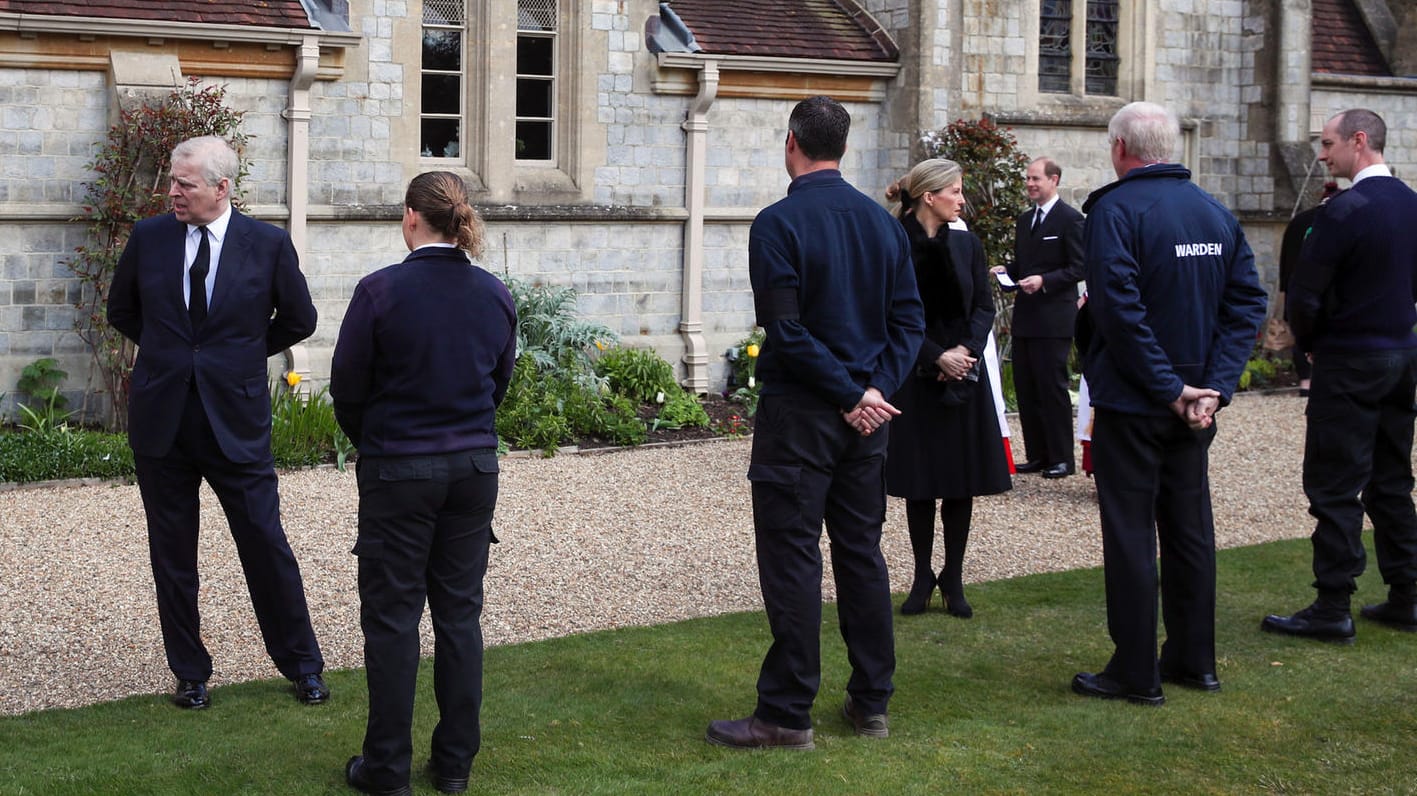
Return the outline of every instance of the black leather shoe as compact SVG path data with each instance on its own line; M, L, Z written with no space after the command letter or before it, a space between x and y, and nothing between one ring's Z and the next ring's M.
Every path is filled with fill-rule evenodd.
M1114 680L1106 674L1081 672L1072 679L1072 690L1079 695L1104 699L1124 699L1134 704L1157 707L1165 704L1165 698L1160 688L1130 689Z
M330 697L330 692L320 674L308 674L297 677L293 682L296 699L306 705L313 705L325 702Z
M803 750L814 750L813 729L797 730L783 727L760 720L753 716L737 720L719 720L711 722L706 733L706 740L712 744L742 749L777 748Z
M205 709L211 704L205 682L179 679L172 696L172 702L180 708L194 710Z
M1163 669L1160 676L1163 682L1179 685L1186 688L1210 692L1219 692L1221 688L1221 683L1213 673L1202 673L1198 674L1178 672L1169 672Z
M1065 462L1050 465L1043 469L1041 473L1044 478L1053 479L1063 478L1073 474L1074 470L1073 466Z
M427 773L435 788L439 793L454 794L464 793L467 789L469 782L469 776L456 777L443 775L430 760L427 765Z
M1407 632L1417 632L1417 604L1399 604L1390 600L1379 604L1365 606L1360 610L1361 617Z
M848 693L845 699L842 711L844 717L852 726L856 735L865 737L880 738L885 738L889 736L889 721L886 713L872 714L860 709Z
M1040 460L1038 461L1028 461L1015 465L1015 472L1019 474L1028 474L1042 471L1048 465L1044 462Z
M370 782L364 769L364 757L360 755L349 758L345 771L347 784L356 790L376 796L412 796L412 790L408 784L389 788L382 788Z
M1289 616L1269 615L1262 620L1261 630L1270 632L1313 639L1329 643L1346 644L1354 643L1356 633L1351 614L1345 613L1339 616L1321 614L1316 610L1315 605L1311 605Z

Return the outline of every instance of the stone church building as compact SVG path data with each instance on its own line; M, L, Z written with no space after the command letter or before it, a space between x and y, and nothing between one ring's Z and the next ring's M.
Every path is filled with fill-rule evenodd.
M1026 154L1052 156L1064 166L1063 198L1075 204L1112 178L1104 129L1111 114L1128 101L1146 99L1174 108L1183 123L1182 163L1241 218L1272 287L1279 231L1298 206L1311 202L1323 178L1313 144L1325 118L1344 107L1372 107L1389 122L1388 160L1400 178L1417 183L1417 0L565 0L0 0L0 375L0 411L12 417L19 369L50 355L69 371L76 404L90 377L89 355L74 329L79 287L64 263L83 239L82 206L91 161L121 103L169 90L190 76L227 87L227 104L244 111L250 171L242 190L249 213L290 229L321 315L317 332L292 358L316 386L324 381L343 310L358 278L404 255L398 223L404 186L418 172L442 168L465 176L488 225L487 270L577 289L581 314L616 329L626 344L655 346L698 392L723 387L725 350L754 327L745 245L755 212L784 195L782 145L788 112L801 97L825 93L843 100L854 116L844 175L876 197L919 156L919 135L960 118L990 117L1012 130Z

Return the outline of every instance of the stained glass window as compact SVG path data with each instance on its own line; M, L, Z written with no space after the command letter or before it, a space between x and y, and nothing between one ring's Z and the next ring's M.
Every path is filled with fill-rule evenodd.
M1119 1L1115 0L1087 0L1085 79L1085 93L1092 95L1116 95L1119 59L1118 51Z
M1039 91L1051 93L1070 93L1072 0L1042 0L1040 14L1039 71Z

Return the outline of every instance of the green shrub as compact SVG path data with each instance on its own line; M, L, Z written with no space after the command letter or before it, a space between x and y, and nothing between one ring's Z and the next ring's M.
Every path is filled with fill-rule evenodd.
M1271 360L1263 358L1253 358L1248 361L1245 369L1241 375L1238 386L1240 391L1260 388L1273 383L1277 374L1276 366Z
M134 474L133 456L125 435L78 429L60 425L37 431L0 432L0 482L25 483L57 479L94 477L115 478L131 478Z
M271 393L272 419L272 451L277 467L287 468L306 467L327 463L333 460L342 467L344 459L353 448L338 425L324 389L309 395L300 395L273 384Z
M710 419L697 397L677 386L670 391L665 392L665 400L653 424L654 429L664 428L675 429L686 427L708 427Z
M581 436L594 436L618 445L631 445L643 442L647 434L644 423L637 418L635 404L625 397L605 391L572 376L573 369L565 368L542 374L532 356L524 355L518 358L507 394L497 413L496 426L499 437L511 447L538 450L551 457L559 446Z
M528 357L541 374L564 369L572 377L589 382L593 375L590 350L607 348L618 342L618 336L607 327L576 318L576 292L571 288L535 284L503 274L503 280L512 296L517 314L517 349L519 357Z
M651 349L616 347L604 352L594 363L594 372L606 380L611 390L637 403L646 404L656 402L657 395L662 392L667 396L672 392L680 390L675 378L673 366Z

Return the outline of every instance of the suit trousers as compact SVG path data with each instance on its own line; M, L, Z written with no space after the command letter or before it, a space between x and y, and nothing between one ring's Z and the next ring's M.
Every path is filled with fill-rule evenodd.
M1104 672L1114 679L1137 689L1160 687L1157 655L1158 545L1159 540L1161 610L1167 636L1161 650L1161 668L1198 674L1215 672L1215 556L1213 520L1208 475L1208 449L1217 429L1193 430L1175 416L1134 415L1098 407L1095 412L1092 451L1102 530L1108 628L1116 649Z
M1373 521L1375 550L1384 583L1403 584L1417 581L1417 518L1411 497L1414 483L1411 465L1417 386L1417 349L1413 349L1351 355L1325 354L1314 358L1303 465L1303 485L1316 525L1312 535L1314 584L1319 590L1353 593L1367 559L1361 537L1364 511Z
M1071 338L1015 337L1013 341L1013 372L1027 461L1074 465L1073 411L1069 390L1068 358L1071 348Z
M419 625L426 601L431 612L434 637L434 688L440 719L432 734L431 764L442 777L466 777L480 746L480 708L482 699L483 637L480 624L494 510L498 492L498 463L494 449L431 456L363 457L358 462L359 507L358 538L353 552L357 557L369 709L363 752L371 783L390 788L406 785L410 779L414 699L420 656Z
M199 579L197 562L201 480L205 477L223 507L233 537L267 653L287 679L323 671L323 660L310 621L301 575L280 520L277 480L272 459L251 463L233 463L223 455L196 390L189 391L173 448L163 457L135 456L135 469L147 519L150 555L156 589L158 613L169 667L177 678L205 682L212 674L212 659L201 639L198 603Z
M853 671L845 689L865 713L885 713L891 693L895 661L888 575L880 544L885 511L884 469L888 424L865 438L849 426L835 407L771 394L762 398L756 418L749 477L751 484L757 560L761 587L773 639L759 672L757 718L792 729L811 728L810 711L820 685L820 637L823 565L819 544L824 521L827 530L838 601L839 626Z

